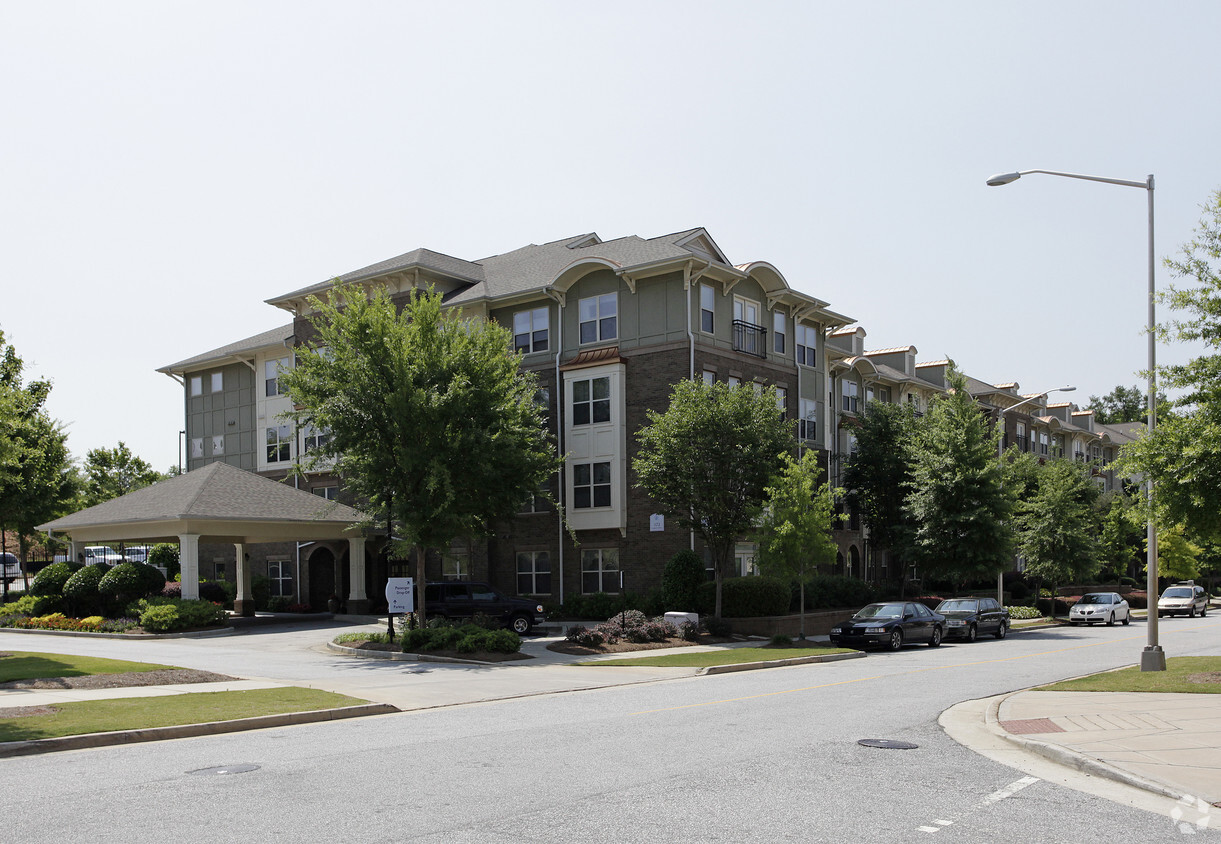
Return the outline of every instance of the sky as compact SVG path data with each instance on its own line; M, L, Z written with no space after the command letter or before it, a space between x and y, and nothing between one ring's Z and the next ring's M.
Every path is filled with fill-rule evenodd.
M995 172L1047 169L1138 181L1154 174L1159 289L1172 279L1159 262L1191 238L1206 199L1221 188L1220 2L717 2L312 2L27 2L0 0L0 329L26 363L26 377L51 379L50 413L65 424L74 456L122 442L161 471L178 464L183 388L155 369L291 321L264 300L421 247L472 260L593 230L605 239L706 228L733 264L768 260L801 292L820 298L867 329L866 349L915 345L920 361L952 358L970 376L1035 392L1071 383L1080 405L1121 385L1142 385L1147 353L1147 190L1038 175L998 188L984 185ZM1159 363L1189 358L1189 347L1160 345Z

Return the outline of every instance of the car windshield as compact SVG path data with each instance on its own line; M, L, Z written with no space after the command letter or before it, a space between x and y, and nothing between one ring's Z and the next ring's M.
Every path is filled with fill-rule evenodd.
M871 604L863 608L854 615L854 618L865 619L890 619L902 617L902 605L894 604Z
M943 613L950 612L977 612L978 602L973 600L948 600L942 602L937 608L937 612Z
M1193 590L1191 588L1183 587L1173 587L1165 590L1162 597L1177 598L1191 598L1193 594Z
M1107 604L1111 603L1111 599L1109 595L1105 594L1086 594L1080 599L1079 603L1086 604Z

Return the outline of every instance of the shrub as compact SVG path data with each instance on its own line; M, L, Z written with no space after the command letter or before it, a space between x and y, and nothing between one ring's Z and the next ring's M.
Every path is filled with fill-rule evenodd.
M209 601L155 597L138 599L129 609L129 614L139 619L140 625L150 632L170 632L182 629L221 626L227 624L228 616L220 605ZM150 617L154 626L150 628L146 622L146 615L149 611L158 608L167 608L171 611L160 609Z
M425 652L441 650L454 650L460 653L491 652L515 653L520 650L521 638L511 631L502 629L488 630L472 624L466 624L458 627L448 625L430 628L409 630L402 637L404 652Z
M268 577L257 574L252 574L251 579L251 597L254 602L256 610L267 610L270 599L270 581Z
M606 631L600 628L587 628L583 626L577 626L569 629L565 637L567 641L586 647L599 647L605 644L613 644L616 640L608 641Z
M679 635L686 641L696 641L699 637L700 628L697 624L687 621L682 624L679 631Z
M156 633L173 631L185 626L176 606L168 604L150 606L141 613L139 620L142 627L149 632Z
M1041 611L1033 607L1023 606L1009 606L1008 608L1011 619L1019 620L1022 619L1033 619L1042 617Z
M1013 599L1020 600L1028 598L1031 593L1030 588L1022 581L1016 580L1006 587Z
M774 578L762 576L747 576L724 579L722 587L722 615L727 618L772 616L788 614L792 590L787 582ZM711 615L715 605L715 583L706 583L699 589L703 615Z
M710 617L704 620L704 625L709 634L718 638L729 638L732 634L732 624L724 619L719 619Z
M806 609L834 609L851 607L856 608L878 600L878 591L874 585L858 579L836 575L816 575L807 581L805 591Z
M155 568L140 563L126 562L114 567L103 576L98 585L98 593L112 606L123 606L133 601L160 591L164 588L165 582ZM155 586L145 569L151 569L161 582Z
M516 653L520 651L521 645L521 637L511 630L501 629L488 631L485 635L485 650L494 653Z
M601 592L587 595L574 595L565 600L561 608L561 613L568 618L587 619L606 619L626 606L631 609L633 602L629 596L624 596Z
M277 596L271 598L268 604L268 610L275 613L287 612L290 601L289 597Z
M167 580L173 580L178 577L180 573L179 550L177 545L170 543L160 543L154 545L150 550L146 561L151 565L164 567L167 572Z
M792 647L793 642L792 638L787 635L781 634L777 634L771 637L769 644L774 647Z
M55 611L62 602L60 597L56 595L41 596L28 594L11 603L5 605L4 611L13 615L28 616L40 616Z
M167 581L165 576L155 567L146 563L133 563L137 568L140 577L144 595L153 595L162 590Z
M226 584L222 582L208 581L201 581L199 584L199 598L207 601L224 605L227 602L231 602L232 598L226 588Z
M662 580L662 591L666 607L663 611L679 611L686 612L695 611L698 605L698 591L707 580L706 567L701 557L692 551L681 551L673 556L665 565Z
M108 570L102 565L84 566L72 574L63 585L63 596L70 611L76 615L88 615L101 609L102 598L99 592L99 584Z
M663 589L659 587L651 590L645 597L641 605L641 608L645 614L651 617L661 616L669 610Z
M58 562L45 567L36 574L30 586L30 595L43 596L57 596L62 595L64 585L71 575L83 567L79 562Z
M181 598L181 583L176 581L166 583L160 593L158 593L160 597L173 598Z
M300 603L296 603L289 605L288 612L293 613L308 613L313 611L308 604Z

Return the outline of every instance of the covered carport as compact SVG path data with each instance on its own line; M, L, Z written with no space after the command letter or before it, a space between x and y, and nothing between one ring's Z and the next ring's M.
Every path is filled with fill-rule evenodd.
M354 508L217 461L183 475L174 477L39 526L40 530L66 535L71 543L71 559L76 559L85 545L124 542L171 542L180 545L182 598L199 598L199 548L201 540L213 543L232 543L236 549L237 596L234 610L240 615L254 615L250 565L246 562L245 545L259 543L347 540L349 551L349 592L347 603L349 612L364 612L369 605L366 582L364 514Z

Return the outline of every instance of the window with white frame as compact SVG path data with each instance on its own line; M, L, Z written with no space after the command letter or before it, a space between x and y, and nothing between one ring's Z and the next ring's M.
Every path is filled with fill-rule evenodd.
M587 594L602 592L616 593L620 591L619 576L619 561L617 549L583 549L581 553L582 577L582 593Z
M786 316L780 309L773 312L773 342L774 352L778 354L784 354L786 343Z
M802 398L800 402L799 438L806 440L814 440L817 436L817 406L814 400Z
M573 463L573 505L575 509L587 509L611 506L611 462Z
M546 483L543 488L527 495L523 503L519 512L524 514L548 512L549 508L549 503L546 497Z
M319 429L311 425L304 428L303 435L303 448L305 453L325 448L331 438L331 434L328 428Z
M470 567L469 552L465 550L451 550L450 552L442 555L442 576L443 580L458 581L470 579Z
M787 412L787 390L783 387L775 387L777 407L783 417Z
M524 353L543 352L549 349L549 314L547 306L534 309L516 312L514 316L514 349Z
M211 392L223 392L223 372L219 371L210 374L210 384Z
M290 358L284 357L273 360L269 360L265 362L265 396L272 397L282 394L278 382L278 377L281 371L290 368Z
M799 323L795 328L796 355L798 364L812 367L816 365L817 332L813 327Z
M739 576L755 576L759 574L757 563L757 548L754 544L746 543L738 543L735 548L735 566Z
M1047 455L1049 448L1049 434L1045 431L1039 432L1040 452L1043 455Z
M615 339L617 338L617 293L611 293L579 300L579 343L584 344Z
M336 500L338 497L338 485L329 485L327 486L315 487L311 489L312 494L328 500Z
M715 325L715 295L714 288L707 284L700 284L700 331L713 334Z
M190 377L189 382L189 392L190 396L197 396L202 395L203 389L202 385L203 383L202 375L195 375Z
M294 596L294 581L292 564L287 560L268 560L268 576L270 583L270 593L272 597L290 598Z
M192 438L190 446L190 456L193 458L202 458L204 449L204 441L202 437L200 438Z
M844 379L841 383L842 405L842 410L846 412L857 412L858 406L858 384L854 381Z
M226 452L224 447L225 439L224 435L214 435L212 438L212 454L215 456L222 455Z
M740 377L730 375L727 379L727 385L732 388L740 387L742 382Z
M517 591L519 595L548 595L552 592L551 581L551 566L549 552L545 551L533 551L525 552L519 551L516 556L517 564Z
M703 370L702 376L704 384L711 385L715 383L716 379L716 372L709 370Z
M293 455L292 442L292 431L289 425L285 424L266 428L266 457L268 463L283 462L291 460Z
M608 376L572 382L572 425L576 426L611 422L610 380Z

